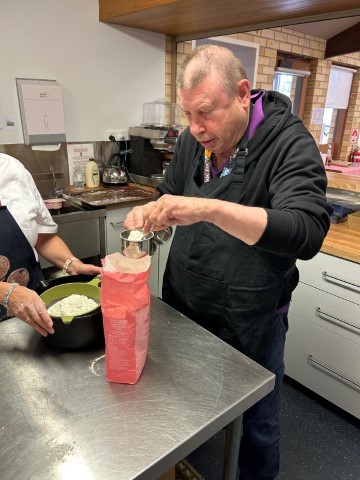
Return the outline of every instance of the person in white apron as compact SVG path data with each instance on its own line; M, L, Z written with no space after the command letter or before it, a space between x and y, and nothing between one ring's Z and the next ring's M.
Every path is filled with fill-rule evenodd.
M0 321L15 316L29 324L44 336L54 332L52 321L41 298L34 290L43 278L38 259L38 252L51 263L63 269L64 273L96 275L101 272L101 267L84 263L75 257L60 237L56 235L57 227L44 203L31 175L17 159L5 154L0 154L0 307Z
M180 136L163 182L157 188L161 196L157 201L133 209L125 219L124 228L142 228L146 231L154 224L154 230L177 224L164 275L162 297L164 301L275 374L276 381L274 390L244 414L239 460L240 480L275 480L279 470L279 405L280 387L284 372L284 348L288 323L287 314L291 295L299 280L296 259L310 259L317 253L329 228L331 209L326 200L326 173L317 145L301 120L291 114L291 100L278 92L251 90L240 61L227 49L206 44L192 51L185 59L178 73L179 99L190 125Z

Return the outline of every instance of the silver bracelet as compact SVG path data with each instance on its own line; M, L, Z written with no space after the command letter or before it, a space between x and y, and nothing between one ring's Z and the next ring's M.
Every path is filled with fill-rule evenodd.
M76 260L79 260L75 257L69 257L65 262L63 268L63 273L66 274L68 273L68 270L72 263Z
M7 309L8 309L9 298L14 288L19 285L18 283L14 282L12 282L9 287L5 294L5 295L2 301L2 305Z

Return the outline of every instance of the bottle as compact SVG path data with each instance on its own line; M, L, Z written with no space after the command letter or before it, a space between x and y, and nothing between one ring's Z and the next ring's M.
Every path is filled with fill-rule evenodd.
M328 144L328 147L326 157L325 165L331 165L332 161L332 153L331 144Z
M84 187L85 180L84 176L84 172L82 168L78 166L74 169L73 177L74 187L74 188L78 190L82 190Z
M93 187L98 187L100 184L100 180L99 169L97 164L94 160L94 159L90 158L86 165L85 172L85 181L86 187L95 188Z

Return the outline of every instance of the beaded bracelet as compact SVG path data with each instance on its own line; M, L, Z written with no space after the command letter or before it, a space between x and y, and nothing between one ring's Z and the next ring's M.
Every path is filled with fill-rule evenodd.
M67 274L70 267L72 263L76 260L79 260L75 257L69 257L65 262L63 268L63 273L66 274Z
M18 283L14 282L12 282L9 287L5 294L5 295L1 303L7 309L8 309L8 305L10 296L14 288L19 285Z

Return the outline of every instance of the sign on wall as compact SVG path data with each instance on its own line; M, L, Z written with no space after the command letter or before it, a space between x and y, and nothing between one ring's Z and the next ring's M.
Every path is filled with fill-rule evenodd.
M353 130L352 128L351 135L351 143L353 144L357 144L359 136L359 130L358 128L354 128Z
M63 105L62 87L56 80L45 80L16 78L18 96L24 139L24 143L28 145L44 145L61 143L66 141L64 112Z

